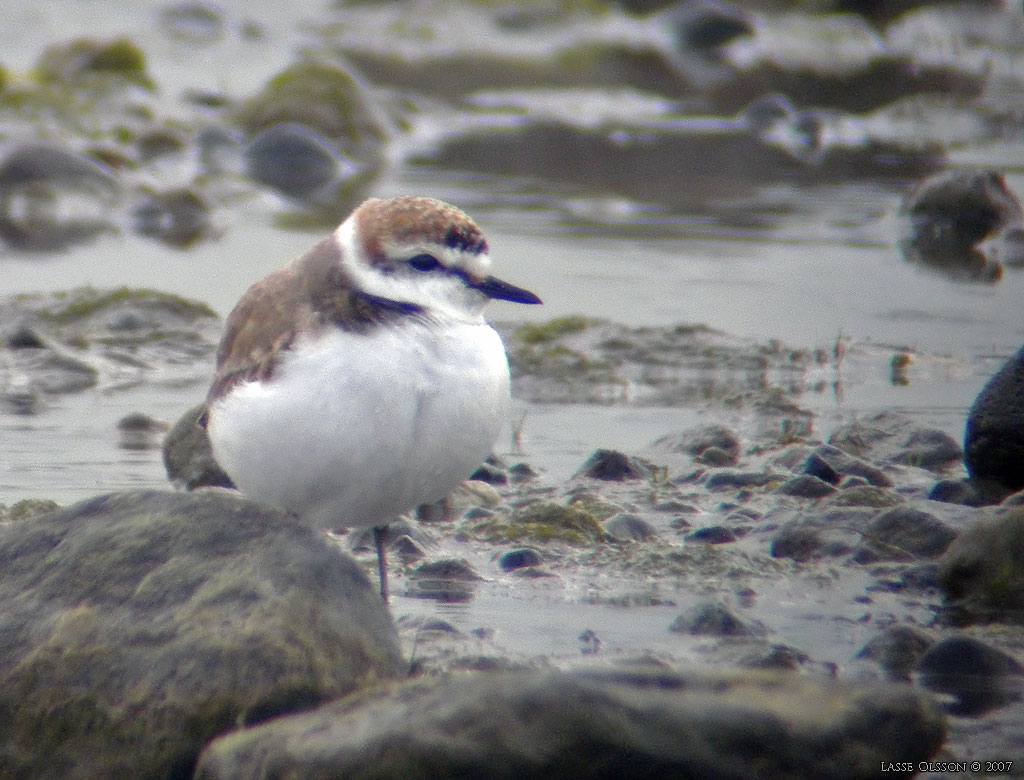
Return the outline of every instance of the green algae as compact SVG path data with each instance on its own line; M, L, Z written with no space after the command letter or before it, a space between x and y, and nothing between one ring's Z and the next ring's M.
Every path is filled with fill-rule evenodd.
M190 322L203 317L217 318L217 314L206 304L188 299L174 294L146 288L132 288L125 286L110 290L101 290L91 287L53 293L54 305L39 308L36 312L41 318L59 325L64 325L83 320L113 306L128 303L134 303L149 307L158 307ZM34 296L22 295L14 299L27 302Z
M576 545L586 545L602 542L605 538L605 533L594 515L582 508L550 501L545 501L515 510L509 515L485 519L467 526L460 536L478 538L494 543L531 541L542 542L558 541Z
M526 345L534 345L551 342L565 335L582 332L598 321L578 316L567 316L553 319L545 323L529 324L523 325L516 329L512 335L514 340Z

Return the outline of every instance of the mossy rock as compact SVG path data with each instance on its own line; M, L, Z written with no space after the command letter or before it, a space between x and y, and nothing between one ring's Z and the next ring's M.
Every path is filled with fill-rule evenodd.
M110 290L101 290L91 287L86 287L53 293L51 305L39 308L36 312L40 318L58 325L66 325L82 321L96 314L125 303L159 309L190 322L206 317L216 318L217 314L206 304L169 293L146 288L131 288L126 286ZM16 296L17 301L29 301L31 295Z
M1024 625L1024 508L1015 507L993 518L986 519L965 530L950 546L939 562L936 578L945 595L945 618L948 622L963 623L996 621Z
M60 508L55 501L43 499L25 499L15 503L10 507L0 504L0 522L21 522L34 520Z
M372 107L362 86L350 72L336 65L314 62L307 62L294 65L272 77L259 93L245 102L239 111L238 121L250 136L260 131L281 123L289 122L304 125L342 144L347 150L362 149L383 144L387 137L387 132Z
M153 90L156 85L146 71L145 55L136 45L126 38L119 38L109 41L99 41L88 38L77 38L69 42L53 45L46 49L36 64L36 74L41 82L65 84L93 80L97 77L112 77Z

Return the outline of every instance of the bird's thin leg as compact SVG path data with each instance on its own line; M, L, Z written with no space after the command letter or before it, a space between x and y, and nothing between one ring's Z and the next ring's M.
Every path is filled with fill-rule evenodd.
M380 595L385 603L389 602L389 597L387 581L386 546L387 526L378 526L373 529L374 540L378 557L378 563L380 590Z

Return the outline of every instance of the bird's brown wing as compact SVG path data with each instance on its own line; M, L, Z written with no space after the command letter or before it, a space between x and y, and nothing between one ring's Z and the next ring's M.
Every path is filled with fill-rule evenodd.
M330 235L293 263L272 273L249 288L229 316L216 356L217 371L207 397L207 406L240 382L271 379L281 353L291 346L299 334L331 325L355 332L364 332L374 325L392 322L408 316L426 316L419 305L379 297L354 289L340 265L340 249L334 237Z

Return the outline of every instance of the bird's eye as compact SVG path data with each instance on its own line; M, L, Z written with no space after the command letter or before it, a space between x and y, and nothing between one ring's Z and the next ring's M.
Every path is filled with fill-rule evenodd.
M441 266L437 258L432 255L427 253L423 253L415 256L408 260L408 264L414 269L418 271L425 272L434 270Z

